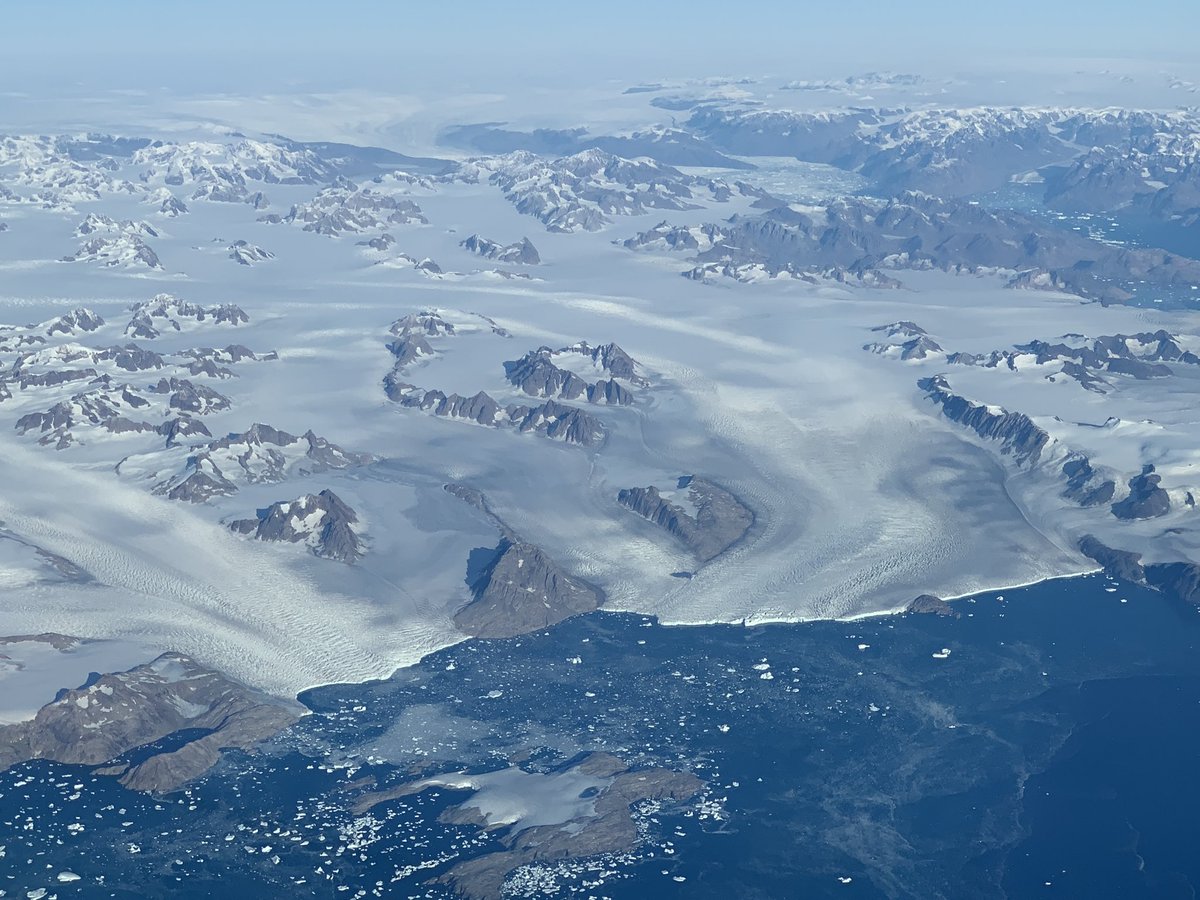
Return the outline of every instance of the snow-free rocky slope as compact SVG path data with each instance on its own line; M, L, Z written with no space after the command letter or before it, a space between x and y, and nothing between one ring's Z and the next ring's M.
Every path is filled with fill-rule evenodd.
M206 772L216 762L223 748L251 748L295 721L302 709L296 704L288 704L249 689L178 654L169 653L127 671L97 677L79 689L64 691L28 721L0 727L0 770L27 759L44 759L91 767L96 774L116 776L126 786L136 790L167 792ZM187 733L175 746L152 747L160 739ZM149 752L130 753L149 746Z

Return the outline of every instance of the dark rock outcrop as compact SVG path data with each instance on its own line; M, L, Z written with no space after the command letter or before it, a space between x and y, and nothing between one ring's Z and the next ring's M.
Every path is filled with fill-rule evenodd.
M1169 367L1160 363L1149 363L1136 359L1114 357L1106 361L1105 367L1110 373L1128 375L1140 380L1170 376L1173 372Z
M365 554L365 546L356 529L359 520L356 512L330 490L326 489L316 495L308 494L293 501L280 501L257 511L257 518L233 521L229 528L238 533L251 535L258 540L306 543L313 555L352 564Z
M472 234L460 243L464 249L479 256L500 262L527 265L538 265L541 261L539 253L527 237L519 242L505 246L476 234Z
M493 829L499 847L454 865L437 880L452 887L458 896L472 900L491 900L506 895L504 888L507 875L517 868L536 862L551 862L629 852L640 842L639 830L631 815L632 808L649 801L660 804L685 803L701 792L705 784L692 773L657 767L639 769L608 753L595 752L544 775L547 780L565 777L561 783L577 791L579 783L590 783L594 801L587 811L564 823L523 826L519 822L508 830ZM354 815L362 815L381 804L444 786L444 777L434 776L362 794L353 805ZM490 823L469 798L442 811L440 822L466 828L488 829ZM485 789L490 776L513 774L502 772L476 775L478 787L469 790Z
M1068 361L1063 363L1062 373L1075 380L1086 390L1102 394L1106 393L1110 383L1095 375L1091 371L1081 364Z
M471 585L473 599L455 614L454 622L465 633L482 638L508 638L547 627L570 617L593 611L602 605L605 597L600 590L566 573L538 547L505 535L495 550L492 559Z
M161 394L169 394L167 406L185 413L201 415L211 412L229 409L230 405L229 398L204 385L197 385L188 380L171 377L162 379L149 390Z
M443 318L437 311L424 311L416 313L411 313L396 320L390 327L390 333L398 337L414 334L423 334L427 336L452 335L456 333L455 325Z
M1016 273L1012 286L1061 290L1105 302L1125 302L1146 285L1172 291L1200 284L1200 261L1157 250L1113 246L1019 212L991 209L966 201L910 192L886 200L858 197L835 199L812 213L782 206L759 215L735 215L708 233L711 246L695 255L695 263L736 266L757 265L768 274L816 272L833 269L855 274L870 271L938 269L961 273L1006 271ZM623 245L634 250L686 244L681 234L696 227L664 224L625 241Z
M630 405L634 399L632 393L613 378L590 384L575 373L560 367L553 362L554 351L544 346L536 350L528 352L521 359L504 362L505 375L510 382L530 396L573 400L583 396L591 403L605 403L611 405Z
M584 340L573 345L559 349L558 353L576 353L587 357L613 377L624 379L636 384L642 382L637 373L637 362L617 344L612 342L593 347Z
M92 332L97 330L105 324L104 319L90 309L80 307L48 323L45 334L52 337L57 334L72 335L82 332Z
M918 384L934 402L939 404L947 418L970 428L982 437L1000 441L1002 453L1011 454L1021 465L1034 465L1040 460L1042 452L1051 441L1050 435L1025 415L977 404L951 392L947 380L941 375L919 380ZM1070 452L1060 469L1067 482L1062 495L1084 507L1092 507L1111 503L1116 491L1116 482L1097 472L1087 457L1078 452ZM1171 507L1169 494L1159 486L1160 478L1154 471L1154 465L1146 465L1141 473L1129 480L1130 494L1111 506L1112 515L1129 520L1160 517L1168 513Z
M172 295L163 293L147 301L136 304L131 307L132 316L125 330L126 334L136 338L153 339L158 337L164 328L181 332L185 322L212 324L240 325L249 322L249 316L236 304L224 304L208 307L180 300Z
M888 337L902 337L908 339L926 336L927 332L913 321L902 320L871 328L872 332L882 332Z
M21 389L25 390L34 387L51 387L76 381L90 380L99 376L97 370L91 367L79 370L64 370L33 374L20 374L18 383Z
M1141 553L1110 548L1091 535L1087 535L1079 541L1080 552L1100 564L1108 575L1113 577L1150 587L1168 596L1200 607L1200 565L1187 561L1142 564Z
M911 600L905 608L905 613L928 614L946 617L960 618L960 613L948 603L940 598L929 594L923 594Z
M390 399L405 407L427 411L437 416L467 420L489 427L512 427L522 432L534 432L565 443L593 446L603 442L606 433L601 422L584 410L549 400L539 406L510 405L503 408L486 392L481 391L471 397L464 397L456 393L446 394L438 390L423 390L396 379L393 372L385 381L385 388Z
M555 397L570 400L576 399L587 392L588 384L575 373L557 366L552 361L552 351L546 346L529 352L519 360L503 362L505 373L509 381L528 395L538 397Z
M407 334L388 344L388 348L396 360L395 366L396 370L402 370L421 357L431 356L435 353L433 349L421 334Z
M1053 208L1074 212L1116 212L1154 218L1186 221L1200 209L1200 169L1197 165L1194 138L1195 125L1190 121L1180 121L1179 114L1164 113L1157 121L1147 121L1143 127L1127 131L1118 141L1086 142L1083 146L1092 148L1068 164L1047 169L1045 200ZM1149 118L1152 113L1131 113L1125 115Z
M273 220L300 225L303 230L334 237L347 233L382 231L393 225L414 223L428 224L418 204L410 199L376 191L367 186L359 187L347 180L340 179L331 186L320 191L312 200L292 206L288 214Z
M251 244L244 240L238 240L229 245L229 258L244 266L251 266L259 262L274 259L274 254L259 246Z
M211 433L205 424L200 420L184 414L180 415L161 424L157 431L166 438L166 447L172 447L183 443L190 438L199 437L212 437Z
M253 483L274 483L285 480L292 471L303 474L368 465L373 459L372 455L347 451L310 431L298 437L263 424L255 424L245 432L229 434L193 449L182 470L155 485L154 492L172 499L202 504L215 496L229 496L237 491L237 479Z
M633 401L633 394L623 385L611 377L610 379L598 381L587 388L587 398L589 402L623 406L631 405Z
M172 195L164 199L160 205L159 209L159 213L164 216L170 218L174 218L180 215L188 213L188 208L185 202Z
M942 348L938 343L927 336L918 336L902 344L900 356L901 360L919 360L924 359L931 354L941 352Z
M1155 474L1155 467L1151 464L1147 464L1141 473L1129 480L1130 494L1123 500L1113 504L1111 508L1113 515L1121 519L1131 520L1161 517L1170 511L1170 498L1166 491L1160 487L1161 476Z
M405 407L428 411L437 416L466 419L485 426L497 426L500 422L501 409L496 401L485 392L481 391L471 397L464 397L456 393L446 394L438 390L423 391L401 383L395 383L390 386L389 397Z
M387 346L397 361L382 383L388 398L403 407L423 410L442 417L468 420L489 427L511 427L523 432L533 431L567 443L593 445L604 441L605 429L601 422L584 410L556 402L555 397L575 398L586 395L589 402L627 404L633 401L630 392L610 379L591 385L575 374L559 367L552 362L553 351L546 347L530 352L521 359L504 363L509 380L530 395L552 398L537 406L514 404L503 407L490 395L482 390L469 397L436 389L423 389L406 380L406 368L415 361L435 353L427 338L456 334L455 326L436 311L422 311L395 320L390 329L397 338ZM509 336L491 320L479 317L491 325L494 334Z
M917 386L925 392L928 398L941 407L943 413L948 419L971 429L981 437L1000 442L1002 452L1013 456L1019 463L1032 465L1038 461L1042 451L1050 441L1050 435L1038 426L1026 415L1018 412L996 411L984 405L973 402L951 392L949 383L943 375L920 379Z
M1067 487L1063 495L1084 507L1092 507L1109 503L1113 498L1116 487L1115 482L1110 479L1103 479L1094 469L1089 459L1081 454L1073 454L1064 463L1062 467L1063 474L1067 477Z
M1176 562L1172 563L1150 564L1145 566L1145 580L1148 585L1164 593L1194 605L1200 606L1200 565L1188 562Z
M202 347L180 351L176 356L189 361L183 364L190 376L205 376L217 379L225 379L235 377L235 372L227 366L247 360L258 361L270 361L278 359L278 352L256 353L243 345L232 344L221 349Z
M1141 553L1116 549L1108 547L1093 535L1086 535L1079 542L1079 551L1102 566L1106 573L1116 578L1136 583L1144 582L1146 572L1140 561Z
M356 246L366 247L371 250L382 252L387 252L396 242L396 238L391 234L386 232L369 239L356 242Z
M68 764L101 767L99 774L117 775L122 784L134 790L161 792L173 790L209 770L225 748L250 749L296 721L302 711L296 704L279 701L202 666L184 656L168 652L150 663L120 673L101 675L86 686L64 692L40 710L33 720L0 727L0 771L29 759L49 759ZM166 742L166 750L151 746L173 735L180 740Z
M694 508L694 513L662 496L656 487L622 489L616 499L621 504L668 531L693 553L700 563L708 562L726 550L745 535L754 521L753 513L732 494L712 482L691 475L679 479L677 490L687 490L688 503Z
M612 780L596 796L593 816L574 820L565 825L543 825L512 831L501 840L506 850L487 854L457 864L438 880L451 886L466 900L489 900L502 895L506 875L517 867L541 860L565 860L602 854L619 854L633 849L638 843L638 830L630 814L632 806L648 801L666 804L685 802L703 790L703 784L694 774L662 768L630 769L621 759L597 752L577 764L574 769Z
M116 383L108 375L93 379L94 388L73 395L69 400L56 403L46 411L28 413L18 419L15 428L23 435L32 431L40 434L39 443L46 446L52 445L61 450L73 444L76 438L72 430L78 427L100 427L114 434L155 431L157 427L149 423L128 418L126 412L144 409L151 404L136 388Z
M649 159L627 159L606 153L593 146L572 155L551 160L529 153L518 153L492 161L489 180L498 186L519 212L536 217L552 232L598 231L610 221L609 216L641 215L651 210L685 210L698 208L694 200L702 197L725 203L735 195L760 198L766 193L743 182L730 183L710 177L689 175Z
M944 350L937 342L928 336L922 334L899 343L879 342L872 342L864 345L863 350L881 355L889 355L898 353L899 357L902 361L917 360L924 360L932 354L940 353Z
M536 432L552 439L585 446L599 445L605 438L605 429L600 421L584 410L548 400L539 406L530 407L519 405L511 405L505 410L509 420L520 432Z
M156 352L139 347L131 342L123 347L115 346L98 352L95 357L97 361L111 361L119 368L130 372L154 370L160 369L165 365L163 357Z

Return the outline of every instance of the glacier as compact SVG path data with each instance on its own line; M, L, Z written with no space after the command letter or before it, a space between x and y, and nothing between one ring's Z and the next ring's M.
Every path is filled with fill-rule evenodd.
M0 556L4 634L55 632L178 652L260 688L289 697L314 684L378 678L465 637L453 617L468 600L471 552L497 544L495 520L604 593L604 608L651 614L672 625L854 618L898 611L919 594L953 597L1096 569L1077 547L1084 533L1168 561L1195 554L1200 537L1184 499L1197 489L1192 369L1172 363L1167 386L1116 374L1103 396L1064 376L1061 361L990 367L955 365L952 353L981 355L1070 334L1199 333L1194 311L1085 302L1054 283L1014 284L1014 272L981 266L881 266L878 279L744 267L690 279L687 247L623 245L644 232L716 235L708 226L779 203L804 216L863 183L840 169L782 162L773 146L762 170L687 167L588 150L553 160L524 150L494 157L463 149L410 170L357 164L281 138L150 135L138 149L81 162L71 138L6 138L0 141L0 270L5 274L0 306L0 451L7 475L0 502L4 530L88 577L46 578L25 553ZM629 403L562 399L602 423L594 442L560 441L553 428L492 428L391 401L383 382L398 365L392 323L434 309L459 326L403 362L404 382L469 399L484 391L501 408L538 403L507 377L505 365L548 347L554 364L591 382L604 375L584 356L556 349L617 343L639 364ZM970 401L1025 413L1053 439L1057 460L1077 451L1124 484L1150 462L1175 502L1166 518L1128 522L1070 501L1051 466L1023 466L993 442L944 417L917 383L939 374ZM697 571L691 553L617 502L628 486L669 484L696 475L725 489L754 514L747 534ZM272 506L331 490L359 515L364 553L352 566L321 559L292 544L241 540L228 527ZM180 503L163 486L216 465L228 486ZM70 442L13 426L62 403L71 409ZM256 425L325 442L306 456L242 438ZM187 378L225 400L172 408L159 380ZM931 336L919 353L891 352L881 325L912 321ZM475 235L508 249L536 242L539 265L479 251ZM933 116L891 122L908 154ZM485 494L493 519L441 489L451 482ZM1035 109L1013 117L1023 128L1082 115ZM133 343L147 367L119 365L116 350ZM97 401L120 405L120 421L95 413ZM80 233L110 241L80 255ZM22 372L54 375L55 383L19 382ZM104 321L62 319L81 306ZM334 452L354 455L354 465L329 464Z

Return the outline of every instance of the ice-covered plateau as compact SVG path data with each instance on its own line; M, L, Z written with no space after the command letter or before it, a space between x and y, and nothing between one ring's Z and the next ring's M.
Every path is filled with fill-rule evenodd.
M242 709L320 683L378 677L469 635L510 636L598 607L651 613L667 623L788 621L896 612L920 596L946 597L1108 566L1187 597L1199 549L1195 399L1200 385L1200 321L1191 310L1121 303L1143 291L1188 292L1200 284L1200 263L1180 254L1121 246L957 196L986 188L981 173L1042 171L1049 202L1185 209L1187 180L1153 176L1188 158L1185 139L1146 139L1145 133L1193 133L1189 114L1048 110L792 113L715 104L695 107L685 131L639 132L601 146L534 147L514 132L472 134L502 153L451 163L362 148L240 137L188 141L90 136L0 138L0 263L7 273L0 338L0 451L8 474L0 500L0 585L5 633L74 635L122 651L96 669L150 682L177 711L200 707L142 665L192 666L226 680ZM834 163L893 190L789 205L755 183L751 162L700 171L679 167L762 152ZM1080 145L1125 147L1093 157L1088 170L1116 171L1133 153L1171 198L1157 202L1119 176L1086 176ZM50 691L79 689L78 668L49 665ZM32 725L18 739L43 747Z

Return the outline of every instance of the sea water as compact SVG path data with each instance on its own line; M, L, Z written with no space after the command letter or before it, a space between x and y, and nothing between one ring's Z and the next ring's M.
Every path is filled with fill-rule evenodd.
M954 601L959 618L918 615L748 628L734 626L662 627L645 617L599 613L510 641L472 641L438 653L382 683L325 686L302 696L313 713L256 754L230 753L210 775L185 790L157 798L132 793L83 769L38 761L0 774L0 889L12 898L43 889L59 897L449 897L449 888L434 881L459 861L500 849L505 830L442 824L440 814L471 794L442 786L355 813L353 803L363 792L439 773L521 771L555 776L588 751L607 750L633 765L691 770L705 782L704 792L686 803L634 809L641 840L629 853L535 866L513 881L513 896L652 897L1184 897L1200 882L1200 780L1200 613L1155 593L1094 574Z

